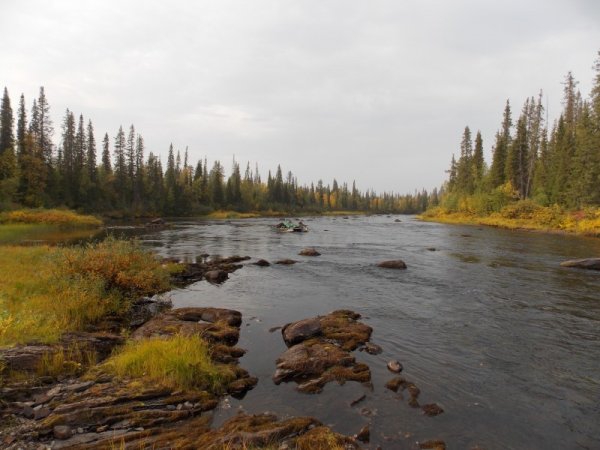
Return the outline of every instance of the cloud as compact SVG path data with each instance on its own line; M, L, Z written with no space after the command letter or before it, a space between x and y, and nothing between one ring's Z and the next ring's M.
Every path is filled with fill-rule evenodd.
M482 131L488 158L494 133L499 125L505 100L510 96L515 113L527 96L536 95L540 87L548 94L551 114L560 110L561 81L568 70L573 70L585 95L590 90L591 67L600 41L600 13L597 1L452 1L334 0L330 1L232 0L190 2L134 1L122 2L32 1L4 1L0 24L0 37L5 44L0 69L14 102L22 91L29 102L44 84L56 124L67 107L92 119L98 134L114 135L119 126L133 123L144 136L149 150L165 155L171 141L179 148L189 147L191 158L221 159L227 165L234 154L239 161L259 162L264 172L281 164L304 181L356 180L363 187L403 192L441 184L452 152L456 152L465 124Z

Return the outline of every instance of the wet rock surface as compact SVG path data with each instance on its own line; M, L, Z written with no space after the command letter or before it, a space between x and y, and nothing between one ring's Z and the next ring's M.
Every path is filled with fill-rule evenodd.
M216 256L210 259L208 255L203 255L204 258L202 262L190 263L185 263L182 271L172 276L174 283L178 285L183 286L205 279L210 282L216 283L220 283L226 280L229 274L243 267L243 265L238 263L251 259L249 256L233 256L224 258Z
M378 267L383 268L394 269L403 270L407 268L406 264L404 261L400 260L390 260L388 261L384 261L377 264Z
M372 328L358 321L361 315L347 310L338 310L327 315L303 320L285 325L282 330L282 335L289 348L276 360L276 370L272 380L277 384L284 382L293 381L297 383L297 390L306 393L317 393L322 391L324 385L331 381L336 381L341 384L347 381L369 382L371 377L370 369L367 365L357 361L349 352L369 341Z
M588 258L586 259L578 259L565 261L560 264L563 267L578 268L590 270L600 270L600 258Z
M309 248L305 248L299 252L299 255L304 256L319 256L322 254L316 250L316 249L312 247L307 247Z
M158 386L143 379L122 379L103 372L101 367L87 373L84 378L73 378L48 386L5 387L1 392L3 402L0 406L1 421L13 415L20 421L18 437L8 448L37 448L41 444L57 448L110 448L123 442L126 448L167 448L194 435L196 420L206 424L201 430L208 431L208 423L200 414L216 408L220 396L207 390L193 389L183 391L172 388ZM237 311L215 308L185 308L165 312L148 321L132 334L132 340L178 334L202 334L212 345L211 357L215 363L229 365L233 378L222 392L240 398L259 381L237 364L237 360L245 351L234 346L238 339L241 314ZM0 431L0 442L5 438L4 431Z

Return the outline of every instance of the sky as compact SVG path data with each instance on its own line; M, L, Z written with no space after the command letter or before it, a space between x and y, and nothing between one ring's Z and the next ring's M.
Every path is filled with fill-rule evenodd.
M127 129L132 123L145 140L147 150L166 157L170 143L182 153L188 146L191 163L207 156L209 163L218 159L229 169L234 158L244 167L258 163L263 178L280 163L285 175L290 169L301 183L356 181L358 188L401 193L441 186L453 152L458 154L463 129L481 130L488 163L495 132L499 128L505 102L509 98L516 116L526 98L544 92L550 123L560 114L564 76L572 70L584 98L589 95L593 75L592 66L600 50L600 0L587 0L237 0L161 1L2 0L0 7L0 80L8 89L15 112L22 92L29 107L43 85L51 108L56 144L60 143L61 124L66 108L93 121L98 143L106 131L113 139L120 125Z

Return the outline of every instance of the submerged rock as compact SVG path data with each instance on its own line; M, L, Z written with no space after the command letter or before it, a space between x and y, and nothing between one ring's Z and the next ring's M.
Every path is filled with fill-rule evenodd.
M377 266L382 268L397 269L406 269L407 267L404 261L400 260L391 260L387 261L384 261L377 264Z
M431 417L432 416L436 416L443 413L444 411L440 406L434 403L430 403L432 404L427 404L422 406L422 410L424 414Z
M321 254L315 248L309 247L304 249L299 252L299 255L304 256L320 256Z
M259 260L251 264L261 267L267 267L271 265L267 260L263 259L259 259Z
M579 268L583 269L594 270L600 270L600 258L589 258L585 259L578 259L565 261L560 264L563 267Z
M387 367L389 371L396 373L398 373L402 371L403 370L403 366L402 365L399 361L395 360L394 360L387 362Z
M276 261L276 264L285 265L292 265L296 263L296 261L291 259L284 259Z
M228 274L226 271L222 270L210 270L204 274L206 280L211 283L216 284L221 283L227 280L228 278Z

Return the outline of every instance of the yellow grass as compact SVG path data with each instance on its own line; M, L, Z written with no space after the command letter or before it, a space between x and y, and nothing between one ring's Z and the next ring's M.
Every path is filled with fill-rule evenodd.
M127 308L130 299L168 289L170 266L164 265L135 242L108 240L98 244L75 248L61 248L44 246L32 247L4 246L0 251L0 347L29 342L55 342L63 332L81 330L88 324L95 322L110 312L117 312Z
M421 220L455 224L485 225L509 229L520 229L550 232L564 232L595 236L600 236L600 208L594 208L578 211L564 211L559 206L542 207L530 201L521 201L507 205L498 212L494 212L487 215L461 211L450 211L440 207L429 210L420 216Z
M0 224L33 224L56 225L63 228L78 227L98 227L102 225L102 221L94 216L86 215L81 215L72 211L67 210L49 209L23 209L21 210L9 211L0 213Z
M176 389L200 389L218 393L223 392L226 385L234 379L234 374L228 366L216 364L210 359L210 350L208 344L198 335L186 336L176 335L168 338L157 338L138 341L131 341L117 354L112 357L102 365L104 369L120 377L137 378L143 378L145 382L152 382Z

